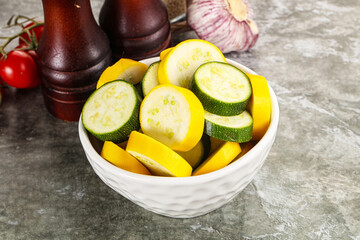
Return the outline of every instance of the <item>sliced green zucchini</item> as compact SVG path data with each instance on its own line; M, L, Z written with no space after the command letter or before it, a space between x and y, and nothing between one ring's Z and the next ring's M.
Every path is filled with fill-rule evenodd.
M201 139L196 146L189 151L185 152L183 152L177 151L177 153L185 159L192 167L194 169L198 166L206 159L209 154L210 150L210 145L211 145L209 136L205 134L204 133Z
M253 119L251 115L245 110L241 114L234 116L221 116L210 113L205 111L205 127L204 132L208 135L212 137L226 141L232 142L236 142L240 143L249 141L252 137Z
M246 74L234 66L227 63L219 62L210 62L201 65L194 74L191 84L191 89L203 104L205 110L212 113L223 116L232 116L240 114L246 107L252 93L252 89L250 81Z
M140 126L139 119L139 111L141 102L141 98L132 84L123 80L114 80L116 81L109 82L103 85L91 94L91 95L87 100L82 110L82 122L85 128L93 135L100 140L105 141L111 141L118 143L125 141L133 130L139 130Z
M142 87L142 82L141 81L138 83L134 84L135 89L136 89L140 96L143 96Z
M146 96L150 90L154 88L155 86L159 85L158 74L158 68L160 64L160 60L156 62L152 63L148 68L142 80L142 90L143 96Z

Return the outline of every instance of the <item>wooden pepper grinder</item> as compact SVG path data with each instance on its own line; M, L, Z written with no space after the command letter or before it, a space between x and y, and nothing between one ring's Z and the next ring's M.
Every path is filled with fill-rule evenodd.
M106 35L97 24L94 18L89 0L42 0L43 5L45 25L43 34L37 50L39 56L38 65L41 77L43 94L45 105L50 113L61 119L69 121L78 121L81 113L82 107L88 97L95 89L97 80L105 68L111 64L112 57L109 42Z
M113 54L113 60L115 61L123 57L129 58L137 60L159 55L161 51L169 47L171 43L171 39L170 24L166 7L162 0L105 0L100 12L99 21L100 25L107 35L109 39Z

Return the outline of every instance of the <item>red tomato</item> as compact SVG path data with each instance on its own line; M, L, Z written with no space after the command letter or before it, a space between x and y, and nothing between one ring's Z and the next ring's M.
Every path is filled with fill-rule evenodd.
M10 86L17 88L32 88L37 86L40 84L40 80L38 72L37 67L34 60L26 51L15 50L8 53L7 58L2 60L0 64L0 76L3 80L5 82Z
M44 25L42 25L37 27L36 27L29 30L31 35L35 34L38 43L42 35L44 29ZM29 35L27 33L23 33L19 38L19 44L26 44L26 42L22 39L23 37L26 41L30 41ZM30 27L34 25L34 23L32 22L24 26L24 28Z
M33 50L28 50L27 53L32 57L36 64L37 60L38 62L39 57L36 51L32 49Z
M27 50L26 47L27 49L27 44L23 43L21 44L19 44L16 48L15 46L15 50L20 50L25 51L34 59L35 63L36 63L38 59L38 55L36 51L33 49L31 49Z

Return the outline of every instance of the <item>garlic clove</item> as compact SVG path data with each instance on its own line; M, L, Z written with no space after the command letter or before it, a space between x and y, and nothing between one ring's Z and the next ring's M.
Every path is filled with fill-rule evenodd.
M248 2L244 0L189 0L187 8L187 20L188 24L195 32L199 38L210 42L217 46L224 54L232 51L241 52L246 51L253 47L258 38L259 32L258 28L255 22L252 20L253 16L252 8Z

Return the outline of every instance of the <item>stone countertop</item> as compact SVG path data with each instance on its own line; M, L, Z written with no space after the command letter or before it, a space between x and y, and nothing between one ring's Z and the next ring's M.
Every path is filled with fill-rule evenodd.
M7 89L4 100L0 107L0 239L317 239L360 239L360 42L359 19L360 3L356 0L343 1L337 0L300 1L272 0L268 1L252 0L255 18L260 30L259 40L251 51L244 53L231 53L226 56L239 62L266 77L278 96L280 108L280 121L276 140L266 162L253 181L233 200L221 208L206 215L190 219L173 219L154 214L134 204L109 188L95 175L83 152L77 133L77 123L65 122L50 116L44 107L40 88L29 90ZM0 22L3 26L12 14L23 14L29 16L42 16L41 0L13 1L0 0ZM100 0L91 0L96 18L102 4ZM0 35L7 34L8 30L1 28Z

